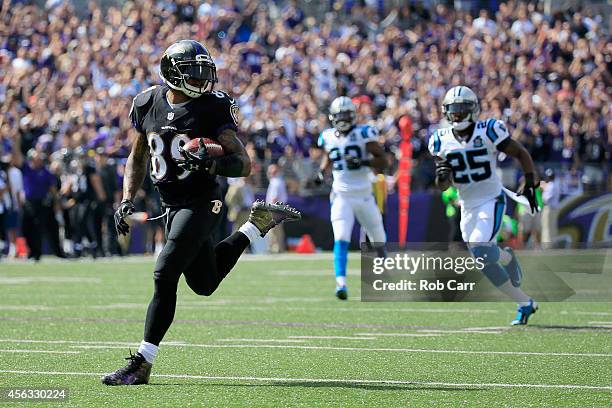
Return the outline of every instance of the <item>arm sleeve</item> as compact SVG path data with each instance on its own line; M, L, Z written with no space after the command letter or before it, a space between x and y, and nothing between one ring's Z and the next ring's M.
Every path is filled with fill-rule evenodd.
M325 146L325 139L323 133L324 132L321 132L317 140L317 147L322 148L326 147Z
M486 135L489 140L496 148L503 142L509 139L510 137L509 133L505 124L503 121L494 119L488 119L487 124Z
M432 134L429 139L428 145L428 149L430 153L433 157L440 157L441 143L439 133L436 129Z

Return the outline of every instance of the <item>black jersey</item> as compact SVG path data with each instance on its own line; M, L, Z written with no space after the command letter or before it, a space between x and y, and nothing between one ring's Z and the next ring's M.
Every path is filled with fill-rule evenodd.
M147 140L151 157L149 169L151 180L160 193L162 201L167 207L179 207L207 199L217 198L217 178L203 172L191 172L184 170L177 165L176 160L181 158L178 148L194 138L205 137L215 140L222 131L228 128L237 130L237 104L223 91L213 91L172 108L166 98L168 86L156 86L146 90L135 97L130 114L132 124Z

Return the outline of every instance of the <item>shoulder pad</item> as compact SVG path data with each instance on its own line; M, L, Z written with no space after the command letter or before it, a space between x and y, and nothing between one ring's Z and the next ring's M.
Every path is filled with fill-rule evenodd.
M149 88L138 94L134 99L134 105L137 107L141 107L147 104L152 97L155 89L159 87L158 85Z
M221 100L226 100L231 104L235 104L235 100L234 99L230 97L228 93L222 90L215 90L210 93Z
M321 148L324 147L325 143L325 141L324 132L321 132L317 140L317 146Z
M491 142L495 144L502 140L506 135L503 133L507 133L506 129L503 125L503 122L497 120L493 118L487 119L486 135Z
M432 155L438 155L440 152L441 148L440 131L442 129L436 129L432 134L430 137L429 141L429 145L428 147Z

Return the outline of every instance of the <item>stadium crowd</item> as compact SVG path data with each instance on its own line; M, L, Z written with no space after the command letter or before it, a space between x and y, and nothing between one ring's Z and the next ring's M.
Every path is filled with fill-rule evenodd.
M0 12L0 153L3 165L0 175L0 213L5 222L0 239L11 240L23 214L42 204L46 211L34 211L50 237L62 233L75 243L71 251L78 255L82 237L100 254L121 252L111 232L113 207L120 201L123 166L134 136L128 114L134 95L159 81L158 66L163 49L176 40L193 37L207 45L215 58L220 88L237 99L241 113L240 133L255 166L248 183L256 190L267 186L267 165L277 163L291 193L312 194L311 179L322 155L315 147L319 132L327 126L327 107L335 95L349 95L357 102L360 119L376 125L389 155L397 160L402 133L400 119L407 115L413 122L411 141L414 149L413 190L431 188L434 170L426 149L429 133L441 125L440 101L447 88L461 83L472 87L481 99L482 116L505 119L514 137L526 145L537 163L553 162L562 172L566 192L584 182L607 189L610 184L610 99L612 48L604 19L586 9L544 14L538 2L505 1L494 14L483 9L478 16L441 4L426 8L417 1L398 7L381 7L385 2L329 1L325 12L316 18L294 2L151 0L126 1L119 7L102 8L94 1L82 10L67 1L48 1L44 9L24 1L3 0ZM150 184L144 185L139 206L150 215L160 210ZM504 182L512 186L518 177L509 159L505 165ZM15 166L17 145L22 150L27 168ZM149 231L151 245L161 237L158 225Z

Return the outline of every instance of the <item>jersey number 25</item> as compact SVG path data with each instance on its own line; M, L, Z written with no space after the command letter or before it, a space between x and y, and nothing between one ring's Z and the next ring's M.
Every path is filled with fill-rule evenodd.
M491 167L488 160L480 161L476 160L480 157L486 156L488 153L487 149L482 149L474 150L470 150L463 152L452 152L447 154L446 158L452 168L453 174L453 179L455 183L466 184L472 182L482 181L488 179L491 175Z

